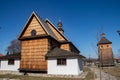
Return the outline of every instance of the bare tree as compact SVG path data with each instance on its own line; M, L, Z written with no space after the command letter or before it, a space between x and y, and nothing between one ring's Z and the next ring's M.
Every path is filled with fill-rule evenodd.
M7 54L11 54L20 53L21 51L21 41L20 41L16 39L15 39L13 40L12 40L10 44L7 48Z
M116 55L118 59L119 57L120 59L120 49L118 49L118 54ZM120 37L120 30L117 30L117 32L119 35Z
M118 53L114 56L117 58L120 58L120 49L118 49Z
M98 54L99 66L100 70L99 68L100 72L100 80L102 80L101 69L101 63L100 54L98 48L98 47L97 48L98 45L97 43L97 47L96 45L95 47L92 43L92 48L93 48L96 54L97 56ZM103 31L102 26L97 33L95 37L98 43L99 41L100 41L101 35L100 35Z

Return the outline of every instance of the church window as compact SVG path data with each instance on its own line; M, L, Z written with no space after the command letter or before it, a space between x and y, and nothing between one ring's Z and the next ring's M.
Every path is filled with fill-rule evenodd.
M109 45L106 46L109 47Z
M100 47L103 48L103 46Z
M58 59L57 60L57 65L66 65L66 58L60 58Z
M14 65L14 59L9 59L8 61L8 65Z
M36 36L36 30L32 30L31 32L31 36Z

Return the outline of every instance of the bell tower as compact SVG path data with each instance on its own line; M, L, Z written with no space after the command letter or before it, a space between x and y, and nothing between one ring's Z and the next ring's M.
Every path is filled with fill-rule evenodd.
M101 36L101 38L97 45L98 45L99 61L100 59L101 65L102 66L113 66L114 65L114 61L112 47L112 42L108 40L105 36L105 33L102 33Z

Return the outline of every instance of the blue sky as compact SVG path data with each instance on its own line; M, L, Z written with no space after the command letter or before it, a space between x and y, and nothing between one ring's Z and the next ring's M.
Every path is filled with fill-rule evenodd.
M96 35L103 31L108 39L113 42L112 47L113 45L113 52L114 54L118 54L118 50L120 47L120 38L117 33L118 32L115 31L120 30L120 1L118 0L0 0L0 28L1 26L0 33L0 53L6 53L5 50L12 40L17 38L26 22L32 12L33 11L37 12L38 15L44 19L48 18L48 19L52 21L54 25L58 25L57 24L60 18L61 22L62 20L64 30L65 32L64 34L69 38L81 52L84 56L97 57L96 51L97 47L97 42Z

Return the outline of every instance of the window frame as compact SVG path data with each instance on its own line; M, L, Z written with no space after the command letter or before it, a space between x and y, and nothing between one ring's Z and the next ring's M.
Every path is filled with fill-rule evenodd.
M107 49L109 46L110 45L107 45Z
M31 36L36 36L37 34L37 32L34 28L31 32Z
M65 65L63 66L67 65L67 59L65 58L57 58L57 66L60 66Z
M102 50L103 46L103 45L100 46Z

